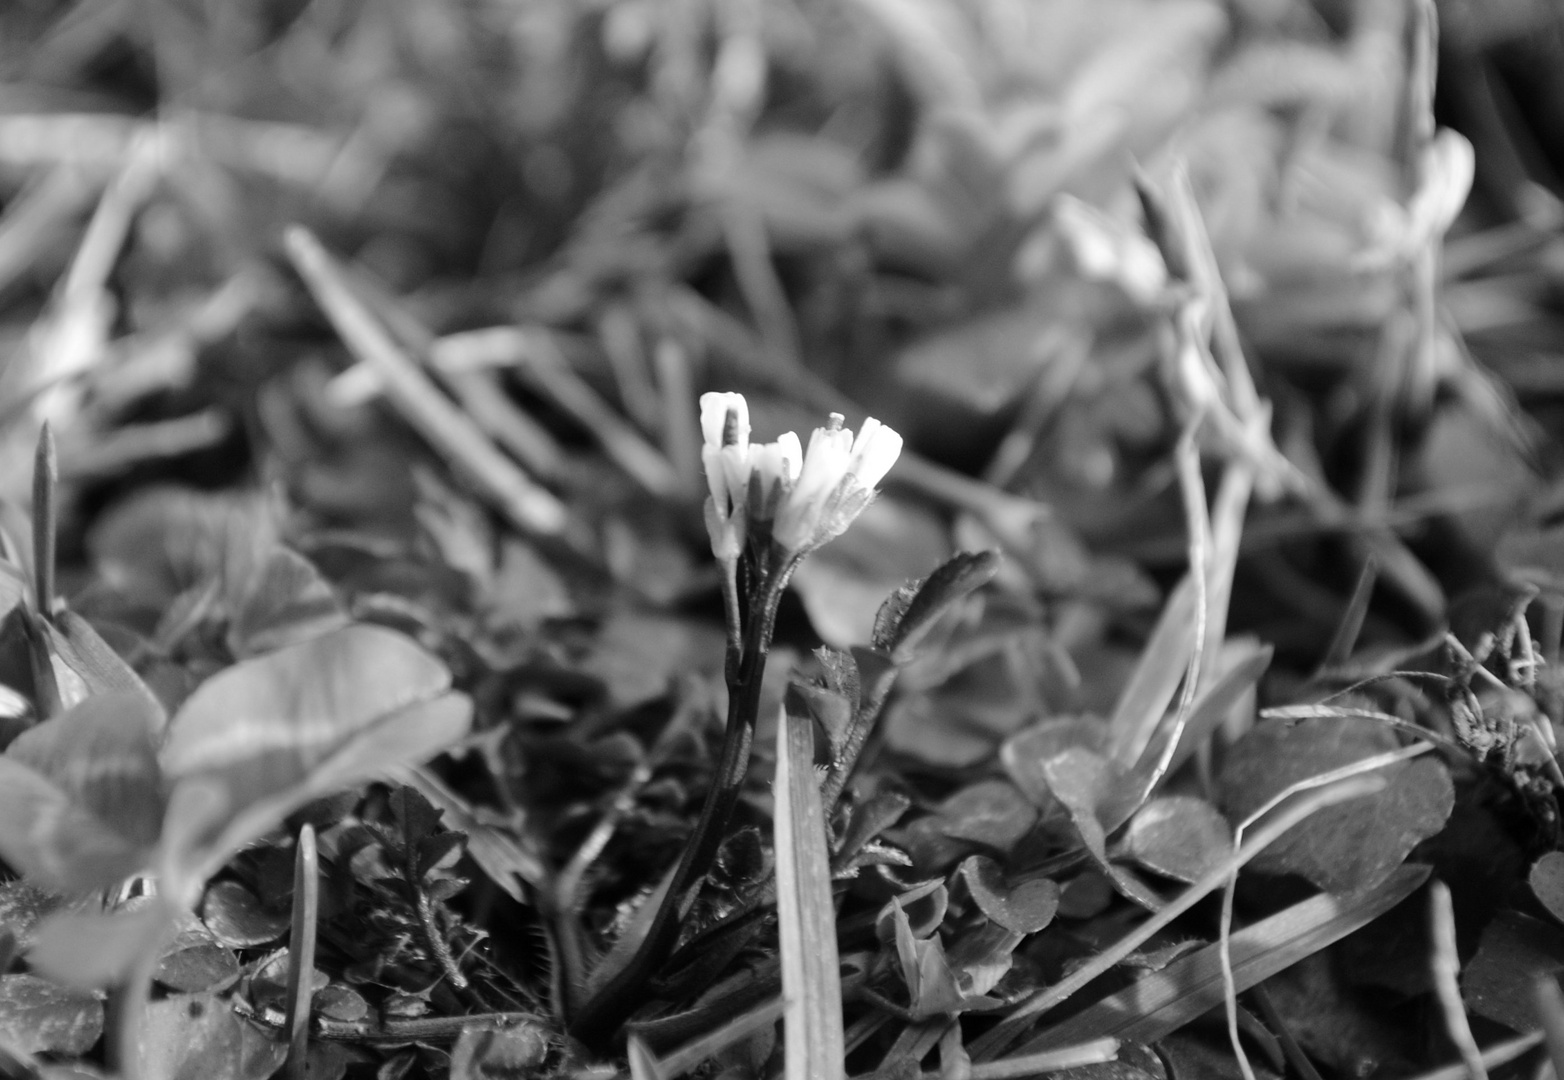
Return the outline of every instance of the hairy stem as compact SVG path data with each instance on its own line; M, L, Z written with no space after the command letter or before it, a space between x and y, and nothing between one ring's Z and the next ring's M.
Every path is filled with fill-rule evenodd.
M571 1034L587 1046L603 1046L644 999L645 987L677 945L682 913L712 866L737 805L748 768L767 656L780 597L792 568L789 564L755 577L750 597L749 618L737 664L729 663L727 675L729 698L727 721L718 765L700 815L644 940L629 961L587 1002L570 1027Z

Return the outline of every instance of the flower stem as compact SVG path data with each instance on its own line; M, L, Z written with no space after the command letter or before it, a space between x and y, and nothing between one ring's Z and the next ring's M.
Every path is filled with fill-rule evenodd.
M737 665L729 664L727 674L729 697L727 721L719 762L695 829L688 838L671 881L642 943L628 962L583 1007L570 1026L571 1035L589 1047L602 1047L645 1000L645 987L671 954L678 941L682 914L714 862L736 808L748 768L765 667L780 598L792 568L792 561L752 579L748 620Z

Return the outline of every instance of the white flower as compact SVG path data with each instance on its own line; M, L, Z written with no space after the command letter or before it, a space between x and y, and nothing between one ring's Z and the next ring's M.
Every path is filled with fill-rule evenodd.
M800 441L794 432L786 432L774 442L755 445L751 449L748 508L751 519L758 522L768 522L774 519L783 499L792 489L799 477L804 455Z
M714 555L723 562L736 560L744 543L747 519L747 502L751 471L750 423L747 402L741 393L705 393L700 400L703 437L702 459L710 494L705 506L705 517Z
M843 426L843 416L832 413L826 427L814 430L796 480L778 508L772 536L783 549L793 552L810 550L841 534L874 497L876 484L882 480L902 450L901 435L871 417L865 420L855 439Z

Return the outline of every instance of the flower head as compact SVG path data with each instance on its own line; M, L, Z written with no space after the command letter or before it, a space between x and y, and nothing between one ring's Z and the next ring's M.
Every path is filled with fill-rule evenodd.
M875 496L875 486L882 480L901 452L902 436L872 417L865 420L856 437L843 427L843 416L832 413L826 427L814 430L797 478L778 509L772 537L787 551L800 552L810 550L841 534Z
M785 553L804 553L842 533L873 498L876 488L901 452L902 436L873 418L866 419L856 435L843 427L843 416L835 414L811 435L807 453L796 434L788 431L773 442L751 444L748 406L741 393L708 393L701 396L702 454L710 495L705 504L705 517L715 556L722 562L735 562L752 530L759 527L758 538L763 541L768 531Z

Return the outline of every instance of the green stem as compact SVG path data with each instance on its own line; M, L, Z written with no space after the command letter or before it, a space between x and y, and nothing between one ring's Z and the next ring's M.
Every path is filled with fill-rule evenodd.
M750 616L737 665L728 665L729 710L719 763L699 817L645 938L631 959L587 1002L570 1026L571 1035L589 1047L602 1047L644 1000L645 986L669 957L677 943L683 910L712 867L736 808L748 768L766 661L780 598L794 563L790 562L769 573L756 575L751 593Z

